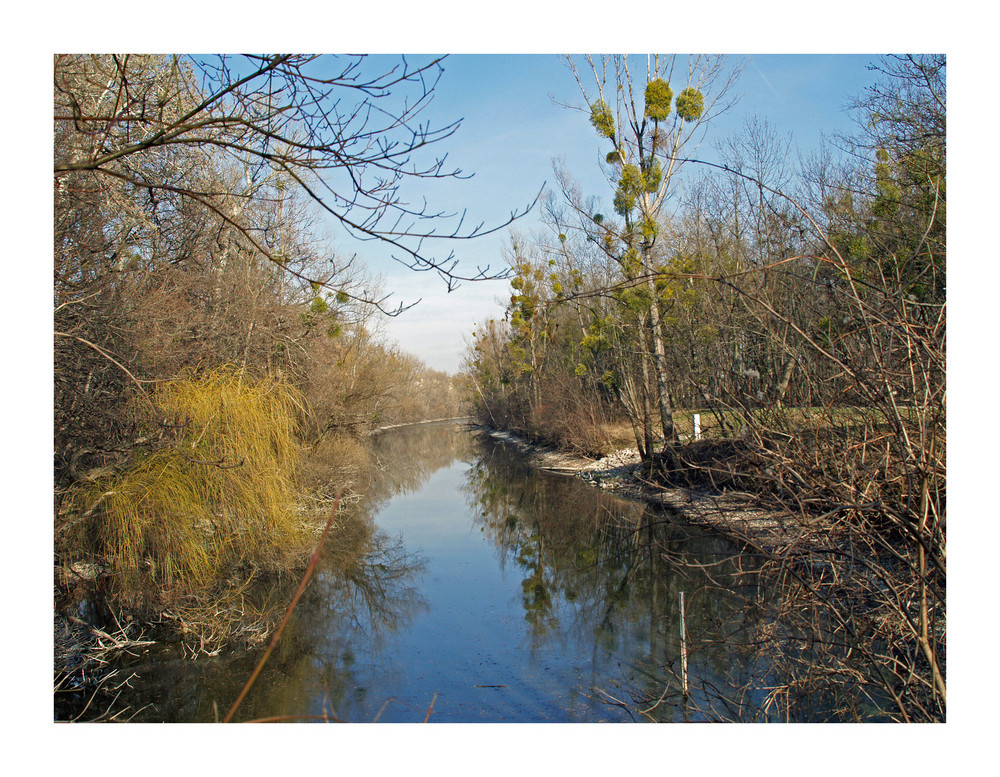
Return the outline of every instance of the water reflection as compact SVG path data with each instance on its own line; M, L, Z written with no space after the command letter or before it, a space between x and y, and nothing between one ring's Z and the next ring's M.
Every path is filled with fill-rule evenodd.
M377 653L396 630L405 628L427 606L418 589L424 562L406 549L401 540L377 531L370 517L359 511L345 512L328 541L329 547L258 682L241 706L237 720L315 716L341 717L356 710L364 682L356 667L357 656ZM124 671L137 675L130 689L126 689L117 704L139 711L134 721L211 722L222 718L252 672L264 649L192 660L183 657L176 646L158 646L122 666ZM279 581L266 595L276 601L288 603L299 581L290 578Z
M471 462L475 457L477 439L464 424L445 422L390 429L374 436L376 466L369 475L365 500L366 511L371 515L377 514L386 501L395 496L419 490L433 473L450 466L455 462Z
M362 478L365 494L363 501L343 507L320 564L259 681L241 706L238 720L326 715L348 720L373 720L385 696L369 699L367 689L372 683L372 668L394 634L408 627L428 606L419 588L426 561L407 547L402 538L379 530L374 517L395 497L418 490L430 475L461 457L470 458L473 440L462 427L451 424L407 428L377 436L375 464ZM141 712L133 720L207 722L223 717L264 650L187 661L171 646L159 646L123 667L138 676L119 702ZM262 595L271 601L288 602L298 581L291 577L273 582Z
M745 603L757 593L747 589L737 549L716 535L700 531L650 507L594 490L572 479L531 470L500 444L486 439L463 487L481 529L494 545L500 566L517 569L521 578L522 604L533 650L552 642L590 642L594 660L595 692L610 703L622 702L647 710L652 719L714 718L720 695L718 688L747 680L745 661L734 661L734 654L747 644L741 637L749 612ZM679 676L680 634L679 592L686 591L689 672L694 680L688 702L681 700ZM624 678L600 677L601 657L614 658L626 671Z
M377 466L369 473L366 499L342 514L340 528L273 656L240 710L240 720L333 715L346 721L423 721L433 698L433 721L594 721L731 719L742 705L761 707L770 667L756 657L750 634L759 632L766 596L745 569L740 549L647 506L617 498L571 478L530 469L514 450L454 423L394 429L374 439ZM260 652L192 662L152 653L132 667L140 676L131 705L151 704L137 720L210 721L224 714L255 664ZM690 695L680 694L679 592L685 592Z
M311 583L296 611L298 615L286 630L271 660L281 679L254 689L241 711L241 719L288 716L330 716L348 720L360 709L366 709L364 656L377 655L396 631L407 627L427 606L418 588L423 565L420 558L408 552L401 541L379 532L371 532L365 555L345 566L327 562Z

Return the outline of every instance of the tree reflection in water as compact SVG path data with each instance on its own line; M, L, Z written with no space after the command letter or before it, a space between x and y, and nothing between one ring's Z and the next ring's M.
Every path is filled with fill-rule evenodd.
M260 694L258 706L245 713L248 718L287 715L321 715L325 712L346 720L364 720L359 716L369 705L362 690L366 685L363 668L357 665L357 657L377 655L394 632L407 627L417 615L426 610L426 603L420 594L419 585L424 563L420 557L407 551L401 540L374 530L371 520L365 515L348 515L344 531L358 534L356 552L339 550L325 558L296 611L296 617L284 634L272 659L280 668L283 679Z
M397 429L375 436L374 465L364 478L364 500L347 506L340 521L340 530L324 554L323 564L299 605L294 622L286 632L272 660L279 662L284 678L265 693L245 714L248 718L283 715L321 715L332 710L341 720L370 721L385 698L367 698L372 672L382 671L377 658L394 633L407 628L428 607L419 587L426 565L424 558L406 548L402 539L377 530L373 518L395 497L418 490L432 473L456 461L471 459L474 440L464 427L454 424L429 424Z
M456 461L469 462L475 457L476 439L463 424L444 422L392 429L375 435L375 451L376 467L369 475L365 497L366 508L370 515L375 515L390 498L418 490L434 472L449 466Z
M355 656L377 652L389 634L408 625L426 606L418 591L423 560L407 551L401 542L375 530L372 520L363 511L345 511L329 541L329 548L260 678L241 706L237 720L285 717L324 716L356 721L360 710L369 708L358 688L365 685L355 666ZM126 663L120 670L136 675L117 703L140 711L134 721L205 722L221 719L251 673L264 648L187 660L171 647L161 647ZM290 577L269 587L267 598L287 603L298 581Z
M768 666L754 661L747 628L761 610L751 604L763 596L737 547L720 537L687 525L673 515L587 487L573 479L533 470L500 443L483 438L481 452L469 470L465 487L467 500L484 534L494 543L500 566L517 569L522 578L523 605L533 651L553 639L591 640L595 667L601 657L616 657L625 673L618 679L596 677L594 692L646 719L731 719L744 716L770 681ZM681 696L679 594L685 591L685 619L691 689L686 702Z
M749 548L687 524L681 518L595 489L577 479L531 469L512 448L453 423L397 429L378 437L365 499L344 510L318 570L261 677L240 709L240 719L334 715L354 722L381 719L422 720L433 697L436 717L443 720L722 720L822 719L819 708L830 703L818 693L794 709L776 704L771 690L782 685L780 645L793 645L801 666L803 641L776 614L791 601ZM161 653L127 668L140 674L129 703L135 709L151 703L136 720L207 721L225 713L255 665L260 651L191 662ZM684 593L690 694L681 695L679 592ZM415 547L426 541L429 561L375 524L398 527ZM291 578L269 591L276 601L287 601L298 580Z

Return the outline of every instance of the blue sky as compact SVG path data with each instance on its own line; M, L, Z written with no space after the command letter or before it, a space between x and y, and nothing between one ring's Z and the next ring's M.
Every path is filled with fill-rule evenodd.
M469 180L438 180L409 189L415 195L426 195L430 204L450 211L468 210L466 225L503 223L512 211L527 206L545 183L554 183L552 160L559 155L587 194L611 198L598 162L608 152L584 115L563 105L583 105L579 88L562 58L554 54L515 55L452 55L445 60L445 72L424 118L438 127L462 118L460 130L434 150L437 155L447 151L449 164L475 176ZM874 55L776 55L736 57L747 62L735 91L741 98L731 110L711 123L698 156L712 158L712 146L739 131L749 114L767 119L780 134L791 133L797 151L806 154L819 148L825 136L853 127L844 107L875 80L868 67ZM370 242L356 245L341 235L334 240L337 251L356 252L372 273L384 276L386 288L399 303L422 302L398 317L384 322L384 335L437 370L456 371L473 325L487 318L503 315L499 300L510 295L504 281L466 283L449 294L442 280L429 273L416 273L391 260L387 252ZM502 270L509 230L491 236L439 246L442 256L454 250L462 268L471 273L478 265ZM517 232L529 236L541 227L536 210L513 225Z

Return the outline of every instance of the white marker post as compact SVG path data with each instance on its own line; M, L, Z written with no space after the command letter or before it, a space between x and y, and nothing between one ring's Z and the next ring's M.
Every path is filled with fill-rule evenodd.
M693 439L697 440L701 439L701 435L700 414L695 413L697 414L693 414Z

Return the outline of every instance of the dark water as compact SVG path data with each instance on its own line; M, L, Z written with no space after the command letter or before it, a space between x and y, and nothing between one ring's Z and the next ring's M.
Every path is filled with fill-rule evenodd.
M741 588L738 548L641 504L619 499L572 478L529 469L512 449L454 423L394 429L377 438L380 470L372 480L369 498L350 516L361 528L353 535L361 554L333 553L311 583L277 649L239 711L239 719L328 715L354 722L562 722L730 719L734 708L720 706L719 697L760 705L760 697L738 688L763 686L766 673L741 637L758 593ZM212 721L225 715L262 652L192 660L153 650L131 665L133 693L120 701L142 709L135 721ZM686 702L681 695L679 593L684 590L691 690Z

